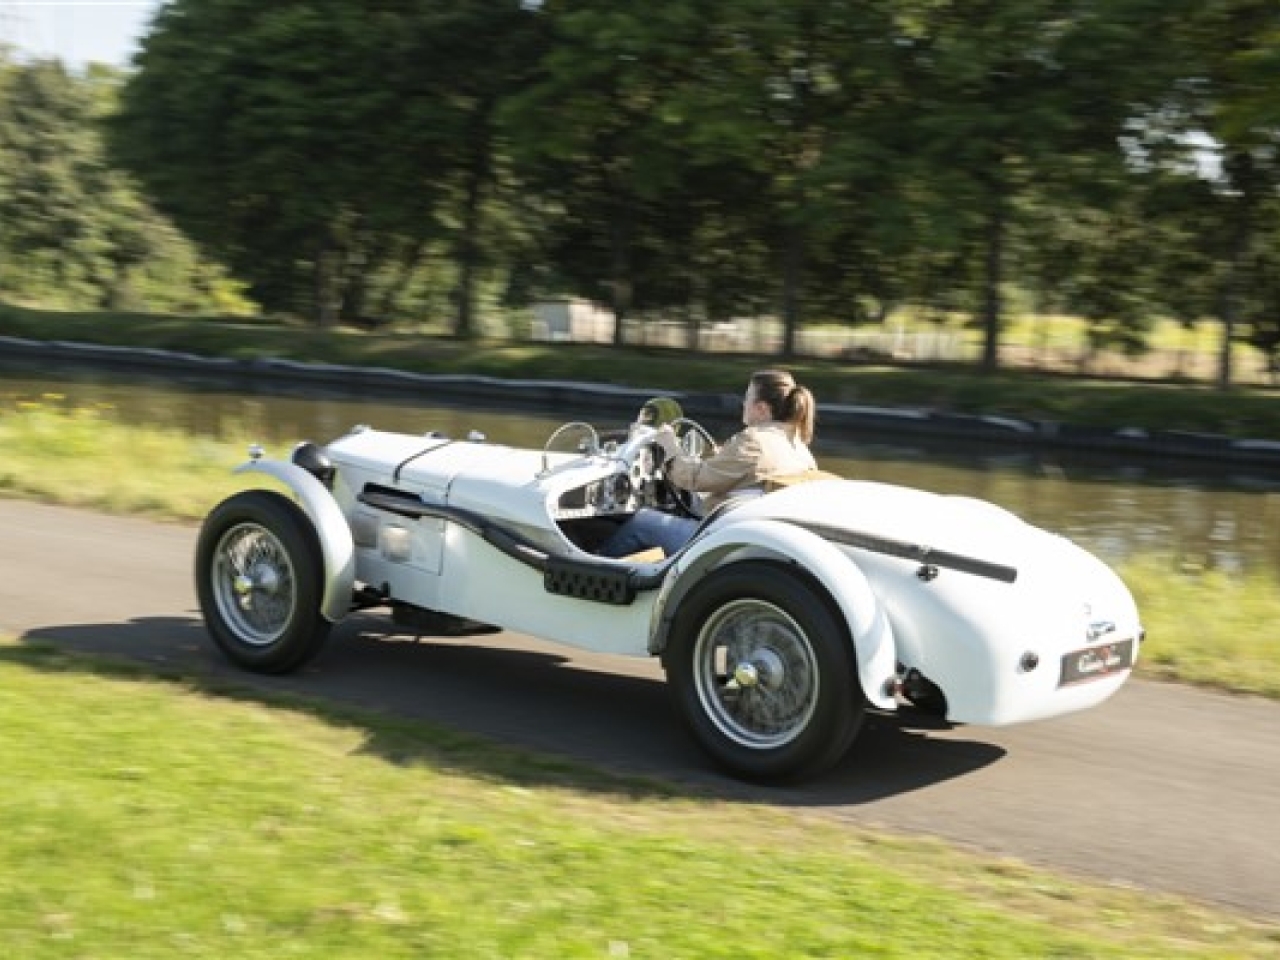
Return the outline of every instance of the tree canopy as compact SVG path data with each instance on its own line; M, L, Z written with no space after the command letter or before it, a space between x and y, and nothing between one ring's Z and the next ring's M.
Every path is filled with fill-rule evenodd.
M1140 349L1153 316L1223 321L1223 383L1235 339L1276 351L1274 287L1280 159L1280 7L1270 0L676 0L648 6L603 0L373 0L359 5L342 0L173 0L162 7L110 110L111 167L79 131L98 108L53 65L5 72L0 151L28 159L0 177L1 243L12 256L64 249L63 269L125 277L151 256L135 203L151 204L242 282L262 309L309 316L321 324L446 309L459 336L476 334L481 301L522 304L543 296L582 296L613 308L619 339L651 317L699 323L764 314L782 319L786 354L806 323L867 323L908 304L966 314L983 331L983 366L996 367L1011 293L1086 317L1096 344ZM125 189L131 177L144 187L146 201Z

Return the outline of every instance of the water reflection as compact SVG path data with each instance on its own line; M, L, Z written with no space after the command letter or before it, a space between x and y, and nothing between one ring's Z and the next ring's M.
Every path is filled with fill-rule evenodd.
M1280 582L1280 478L1260 472L1229 474L1198 465L1143 465L1081 459L1065 460L966 445L897 444L877 438L855 443L823 443L820 424L816 452L823 466L848 477L911 485L938 492L978 497L1002 505L1034 523L1073 538L1111 562L1141 551L1160 552L1190 564L1233 571L1264 570ZM523 412L400 399L292 395L142 380L123 383L84 374L52 379L0 375L0 400L7 406L15 399L39 399L48 394L64 397L64 403L102 405L123 422L160 424L199 434L277 445L304 438L327 441L361 422L404 432L442 431L456 437L478 428L494 443L540 446L560 422L592 416L591 411ZM717 435L728 435L733 423L707 423ZM619 417L602 421L603 426L622 425Z

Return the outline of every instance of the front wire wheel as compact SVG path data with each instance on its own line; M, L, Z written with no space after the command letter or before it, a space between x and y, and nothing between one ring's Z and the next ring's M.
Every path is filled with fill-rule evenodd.
M287 551L277 536L269 528L247 521L230 528L214 548L211 584L219 616L246 645L265 648L279 639L293 618L297 603L296 575Z
M223 653L239 666L260 672L281 673L297 669L319 651L331 627L320 611L324 566L316 533L303 511L289 499L273 491L251 490L232 496L217 506L205 520L197 545L196 568L197 592L208 631Z
M786 781L817 774L843 757L861 724L866 704L858 684L852 645L844 625L827 598L810 579L781 564L755 561L735 564L713 572L684 600L673 622L671 638L663 658L678 711L703 749L731 773L749 780Z

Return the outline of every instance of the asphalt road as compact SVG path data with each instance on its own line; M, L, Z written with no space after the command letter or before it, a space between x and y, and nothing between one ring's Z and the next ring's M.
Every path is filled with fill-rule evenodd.
M1134 680L1106 705L1082 714L1012 728L930 728L885 715L871 717L843 766L817 782L786 790L750 787L714 774L676 723L655 663L589 655L507 634L466 641L410 642L381 617L364 615L344 620L315 664L291 678L252 678L235 672L210 648L196 607L191 571L196 529L0 499L0 633L167 665L216 679L234 674L238 681L430 720L520 746L567 755L623 772L657 775L704 796L812 810L842 822L941 837L963 846L1078 875L1177 894L1280 920L1280 846L1274 826L1280 805L1280 704Z

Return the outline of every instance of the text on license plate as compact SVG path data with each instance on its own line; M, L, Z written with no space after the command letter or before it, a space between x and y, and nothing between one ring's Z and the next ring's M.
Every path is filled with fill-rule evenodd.
M1134 641L1130 639L1088 647L1063 655L1060 686L1068 685L1102 678L1130 668L1134 661Z

